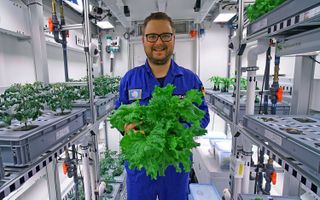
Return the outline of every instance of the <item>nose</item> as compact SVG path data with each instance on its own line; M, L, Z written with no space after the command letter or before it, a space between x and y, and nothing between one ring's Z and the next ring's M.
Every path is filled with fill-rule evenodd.
M163 44L163 42L160 37L160 35L157 40L154 44Z

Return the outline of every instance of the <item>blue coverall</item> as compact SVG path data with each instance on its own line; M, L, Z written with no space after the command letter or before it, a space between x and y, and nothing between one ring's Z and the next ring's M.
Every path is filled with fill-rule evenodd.
M130 170L126 161L125 165L127 173L127 200L155 200L158 195L160 200L186 200L188 193L188 181L189 173L185 172L177 173L173 166L168 167L165 172L165 176L158 176L156 180L152 180L146 173L144 169L140 170ZM120 82L119 98L116 102L115 107L116 110L121 104L129 104L139 99L141 105L147 105L150 99L155 86L159 86L160 84L153 74L147 60L144 65L132 69L127 72ZM203 86L199 78L190 70L180 67L172 59L170 68L164 80L164 86L170 83L176 86L173 92L173 95L178 95L182 97L186 94L186 92L192 89L202 90ZM203 103L198 107L207 113L201 121L201 127L204 128L208 125L210 118L209 119L208 107L203 99Z

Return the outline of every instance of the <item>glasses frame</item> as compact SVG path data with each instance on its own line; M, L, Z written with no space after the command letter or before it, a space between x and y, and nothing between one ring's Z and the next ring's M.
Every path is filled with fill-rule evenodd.
M173 35L175 35L171 32L166 32L164 33L159 34L153 33L145 34L146 40L151 43L156 43L158 40L160 36L161 41L164 42L168 42L172 41L173 36L172 38ZM162 37L163 35L167 35L167 34L171 35L170 40L166 41L166 40L164 41ZM154 41L149 41L148 36L151 35L157 36L156 40Z

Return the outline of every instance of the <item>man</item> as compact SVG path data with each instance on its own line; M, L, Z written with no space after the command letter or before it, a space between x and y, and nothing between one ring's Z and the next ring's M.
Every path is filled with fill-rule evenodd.
M116 109L122 104L129 104L139 99L141 105L147 105L150 99L155 86L163 87L168 84L172 84L176 86L173 95L178 95L182 97L191 89L203 90L202 84L199 78L191 71L177 65L171 58L173 52L175 40L175 33L171 18L164 13L163 12L153 13L145 19L144 23L142 40L147 58L146 63L127 72L120 83L120 96L116 103ZM173 166L169 166L165 172L165 176L159 176L157 180L153 180L148 176L146 176L145 170L132 170L128 168L128 164L126 161L125 165L127 172L127 200L155 200L157 197L161 200L186 200L188 193L188 181L189 173L185 172L177 173ZM201 122L201 127L205 128L209 122L208 106L204 102L198 107L206 112L205 116ZM125 128L126 132L131 129L135 129L135 124L128 124Z

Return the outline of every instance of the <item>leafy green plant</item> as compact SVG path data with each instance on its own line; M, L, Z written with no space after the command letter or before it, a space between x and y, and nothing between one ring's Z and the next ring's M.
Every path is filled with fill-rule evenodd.
M229 78L221 78L221 92L228 92L232 82L233 81Z
M27 84L23 85L19 84L15 84L10 87L6 90L2 96L2 100L1 107L2 111L5 110L2 115L2 119L10 121L14 118L21 122L25 126L16 130L27 130L34 127L28 126L29 120L34 120L38 118L42 113L43 105L45 101L43 91L41 90L40 83L33 84Z
M100 170L101 176L103 176L108 173L109 169L110 169L114 168L115 158L114 158L116 154L116 152L114 151L107 150L104 154L104 158L100 160Z
M95 78L94 82L95 88L95 92L97 96L104 96L108 94L109 93L117 93L118 91L119 85L121 78L122 77L112 77L107 75L105 76L100 76L96 78Z
M214 91L216 91L220 90L221 77L217 76L212 76L214 77L210 77L209 79L213 84L214 87L213 88Z
M251 22L255 21L256 19L272 10L280 5L287 0L256 0L255 3L246 7L246 13L249 20Z
M73 88L72 87L68 87L65 83L57 83L49 85L49 89L47 92L47 103L51 110L55 111L59 110L61 115L65 114L64 111L67 110L71 110L72 108L72 101L76 99L76 94Z
M247 90L247 79L243 78L241 78L240 81L240 90Z
M101 97L105 96L109 93L118 93L119 88L119 84L121 79L119 76L113 77L107 75L105 76L99 76L95 78L93 83L95 87L95 95L97 96L101 96ZM89 98L89 93L88 86L74 86L74 90L75 89L77 94L77 98L75 99L81 99L88 100ZM83 79L77 80L80 82L87 81L86 78L81 78ZM76 80L72 80L75 82L76 82Z
M122 165L118 165L114 168L116 169L113 169L112 174L114 176L119 176L123 173L123 169L124 169Z
M173 165L179 173L183 170L178 166L182 163L184 171L190 171L191 163L190 159L191 153L191 149L199 145L192 139L196 136L200 136L205 134L206 130L200 127L200 121L203 117L205 113L193 104L201 105L203 94L197 90L191 90L187 92L185 98L181 99L177 96L173 96L172 94L175 87L170 84L163 88L157 87L156 86L152 94L152 98L147 106L141 106L138 101L128 105L122 105L116 110L112 114L108 119L113 127L118 129L120 132L124 132L124 126L129 123L133 123L137 124L136 131L130 129L120 142L122 153L125 159L129 161L129 169L138 169L145 168L147 175L150 175L152 179L156 179L158 175L163 176L165 170L169 165ZM186 124L191 124L187 128Z
M5 127L9 125L11 125L12 118L13 118L11 114L10 116L10 112L9 109L6 105L6 103L4 99L4 94L0 94L0 127Z

